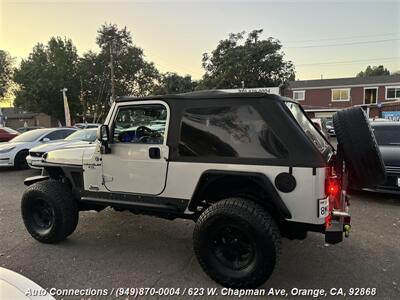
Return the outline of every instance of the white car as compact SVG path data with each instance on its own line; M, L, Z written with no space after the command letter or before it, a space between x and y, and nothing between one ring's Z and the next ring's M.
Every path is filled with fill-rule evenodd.
M31 280L13 271L0 267L0 299L29 300L29 299L36 300L55 300L47 291Z
M73 147L82 147L87 145L91 145L96 139L96 135L97 129L93 128L91 129L85 129L79 130L70 135L63 140L60 140L43 144L37 146L32 148L29 152L29 154L26 158L28 165L32 168L41 169L41 167L37 166L38 162L42 162L42 155L50 151L68 147L68 148Z
M8 142L0 144L0 166L7 166L11 167L13 166L20 169L22 168L26 168L27 166L26 158L29 153L29 150L36 146L55 140L59 140L65 138L76 131L78 129L72 128L47 128L43 129L38 129L26 132L14 138Z

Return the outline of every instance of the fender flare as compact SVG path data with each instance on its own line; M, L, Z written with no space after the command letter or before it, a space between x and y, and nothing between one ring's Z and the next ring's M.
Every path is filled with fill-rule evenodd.
M271 181L265 174L256 172L229 171L215 170L207 170L201 174L191 199L187 208L191 211L195 211L198 203L203 200L201 196L213 182L224 177L234 176L237 177L244 177L251 180L255 183L262 189L270 196L270 200L273 205L277 211L283 218L291 220L292 216L289 210L277 191L274 185Z
M41 181L47 180L51 177L48 176L40 175L36 176L29 177L24 180L24 184L27 186L29 186L33 184Z

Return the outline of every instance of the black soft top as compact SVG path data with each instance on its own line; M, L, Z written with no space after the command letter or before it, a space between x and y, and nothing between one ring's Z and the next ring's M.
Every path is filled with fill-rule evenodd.
M201 91L197 91L185 93L177 94L172 94L153 96L138 97L132 96L121 96L116 98L116 102L138 101L155 100L163 100L167 102L170 99L198 100L205 99L226 99L228 98L233 99L237 98L241 99L246 98L267 98L273 101L285 101L298 103L292 99L274 94L263 93L259 92L238 92L240 93L232 92L228 92L217 90L203 90Z
M166 102L170 107L171 113L174 117L170 120L167 139L167 144L170 148L169 161L191 162L224 163L241 164L286 166L291 167L310 167L314 168L326 166L326 162L331 151L329 148L322 154L317 148L294 117L285 103L289 102L297 104L299 103L291 99L274 94L263 93L259 92L229 92L218 90L208 90L179 94L140 97L126 96L117 98L115 102L120 103L132 101L143 101L160 100ZM217 105L218 101L225 106L236 103L247 103L252 105L264 119L269 127L281 141L289 152L289 156L284 158L248 158L226 157L204 157L182 156L179 151L181 134L181 125L185 110L195 107L211 107Z

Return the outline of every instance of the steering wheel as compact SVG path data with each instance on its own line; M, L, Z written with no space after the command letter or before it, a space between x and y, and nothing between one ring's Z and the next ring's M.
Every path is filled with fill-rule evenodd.
M153 131L153 130L145 126L140 126L136 129L136 133L140 134L143 133L152 133Z

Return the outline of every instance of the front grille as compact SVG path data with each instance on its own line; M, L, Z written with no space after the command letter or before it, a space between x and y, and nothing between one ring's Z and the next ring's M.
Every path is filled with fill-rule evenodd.
M400 167L398 166L385 166L387 174L388 173L395 173L400 174Z
M30 152L30 155L33 157L42 157L44 153L45 152Z

